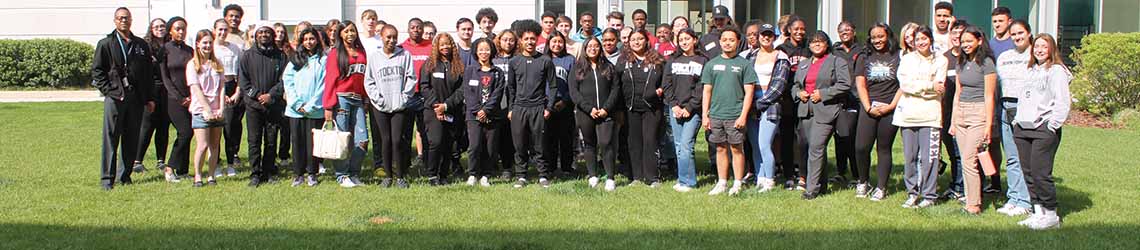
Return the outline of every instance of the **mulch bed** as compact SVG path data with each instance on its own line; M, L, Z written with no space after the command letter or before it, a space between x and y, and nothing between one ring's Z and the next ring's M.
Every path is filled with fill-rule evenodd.
M1120 124L1116 124L1107 118L1098 117L1090 113L1082 111L1073 110L1066 122L1066 124L1082 127L1088 127L1110 129L1119 129L1124 127Z

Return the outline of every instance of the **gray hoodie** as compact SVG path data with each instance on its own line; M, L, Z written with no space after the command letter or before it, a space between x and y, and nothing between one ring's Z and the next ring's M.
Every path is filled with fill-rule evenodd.
M368 56L368 69L365 73L364 88L372 105L379 111L388 113L401 111L418 107L422 102L415 90L416 80L411 55L401 48L396 48L393 54L385 54L382 49L373 51Z

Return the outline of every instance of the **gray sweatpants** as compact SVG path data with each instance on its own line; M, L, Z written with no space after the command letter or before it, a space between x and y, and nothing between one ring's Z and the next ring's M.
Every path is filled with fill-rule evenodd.
M925 199L937 199L937 182L938 174L934 164L940 163L940 128L928 127L903 127L902 132L903 146L905 161L904 181L906 188L907 194L918 196Z

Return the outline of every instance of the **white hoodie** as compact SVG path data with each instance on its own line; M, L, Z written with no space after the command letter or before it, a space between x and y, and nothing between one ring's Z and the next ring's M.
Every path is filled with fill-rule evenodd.
M393 54L386 54L382 49L374 51L367 55L368 63L368 69L365 73L364 88L372 105L381 112L391 113L417 107L422 102L415 91L416 80L411 55L401 48L397 47Z

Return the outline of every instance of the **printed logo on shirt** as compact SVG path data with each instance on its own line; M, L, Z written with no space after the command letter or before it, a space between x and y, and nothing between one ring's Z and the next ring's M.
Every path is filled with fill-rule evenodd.
M495 66L504 72L509 72L509 64L505 63L503 64L497 64L493 65Z
M413 61L425 61L427 60L429 56L427 55L412 55L411 57Z
M556 67L555 70L555 76L561 80L566 81L568 72L564 67Z
M873 61L868 64L866 71L866 76L868 80L878 82L884 82L894 80L896 75L893 69L893 64L889 62L885 61Z
M702 73L703 65L695 62L686 63L680 64L676 63L671 65L671 73L675 75L698 76Z
M405 69L403 66L387 66L389 67L384 67L380 69L377 73L378 75L385 76L403 76Z
M720 64L716 64L718 65L714 65L713 68L714 71L725 71L726 69L726 65Z
M738 66L732 66L731 68L733 73L740 73L742 70L742 68Z
M348 66L348 70L347 70L349 74L363 74L365 73L367 69L367 65L365 64L351 64Z

